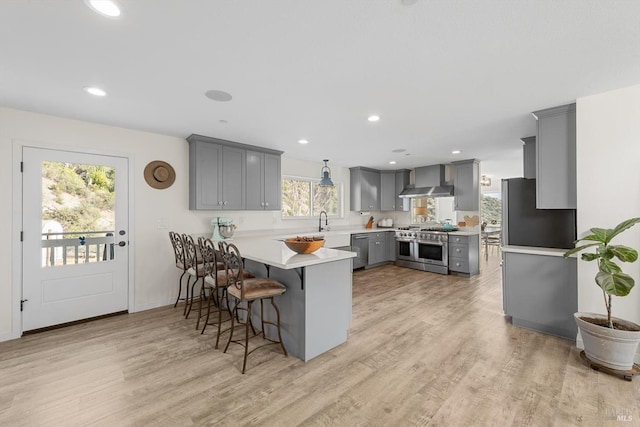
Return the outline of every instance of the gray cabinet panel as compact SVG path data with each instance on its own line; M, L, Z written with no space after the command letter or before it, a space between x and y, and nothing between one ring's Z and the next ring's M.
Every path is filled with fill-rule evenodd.
M280 159L282 152L199 135L192 135L187 138L189 145L189 209L209 210L280 209L281 180Z
M536 136L531 136L533 137L522 138L523 144L523 177L529 179L536 179Z
M533 114L538 119L537 126L536 151L537 164L536 175L536 205L538 209L576 209L576 114L575 103L564 106L538 111Z
M396 260L396 247L395 232L393 231L388 231L387 233L386 231L387 247L386 245L387 253L387 260L393 262L397 261Z
M578 331L572 314L578 310L577 295L577 258L565 259L561 257L503 252L503 277L504 311L506 315L512 316L512 321L514 325L528 328L575 340Z
M246 203L246 210L264 210L264 186L263 182L264 172L264 153L251 151L247 151L246 156L246 172L247 180Z
M396 192L396 186L395 182L396 178L396 174L395 171L380 171L380 211L388 211L395 210Z
M460 211L478 211L480 206L479 172L479 161L474 159L469 160L453 162L455 166L454 181L454 209Z
M361 211L380 210L380 202L379 198L380 186L380 172L376 170L359 167L350 168L350 211Z
M246 173L247 177L246 205L248 210L280 210L281 202L281 156L261 152L247 151L247 156L246 161L247 169Z
M246 159L246 150L230 147L223 146L222 153L222 191L223 207L227 210L243 210L246 206L245 200L246 178L246 171L245 167Z
M220 171L220 166L222 162L222 146L200 142L194 142L189 144L190 160L190 166L189 175L190 187L189 208L193 210L221 209L222 205Z
M387 252L386 247L387 243L386 236L386 232L379 233L370 233L369 238L369 246L368 261L368 265L372 265L380 263L387 261Z
M282 176L281 173L281 155L277 155L265 153L264 162L264 192L265 210L281 210L281 205Z
M448 255L449 271L459 273L464 275L471 276L479 273L479 235L465 236L449 235L448 240Z
M401 193L409 184L410 171L405 169L401 170L397 170L395 178L395 211L409 211L410 205L410 199L406 198L398 197Z

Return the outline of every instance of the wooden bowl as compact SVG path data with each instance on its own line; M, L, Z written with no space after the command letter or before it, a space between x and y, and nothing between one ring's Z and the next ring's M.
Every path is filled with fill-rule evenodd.
M308 254L314 252L324 245L325 241L324 239L317 239L311 238L297 237L286 239L284 242L288 248L299 254Z

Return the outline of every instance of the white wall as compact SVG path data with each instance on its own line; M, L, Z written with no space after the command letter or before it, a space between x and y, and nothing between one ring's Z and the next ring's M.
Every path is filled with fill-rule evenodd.
M207 233L211 231L209 220L219 214L213 211L196 212L188 210L188 144L184 139L9 109L0 107L0 181L3 185L3 202L0 206L0 235L5 236L0 245L0 341L12 337L12 307L20 298L12 293L12 246L20 230L12 230L12 173L19 164L12 159L13 145L34 143L39 146L64 147L101 151L132 156L134 165L133 183L135 198L134 236L135 278L135 311L171 304L176 298L178 271L172 264L173 255L168 237L168 230L190 233ZM232 217L240 230L279 229L290 228L314 230L317 225L317 219L286 221L282 220L279 212L224 212L224 216ZM143 173L145 165L152 160L167 160L177 172L174 186L164 190L151 189L144 180ZM331 221L334 227L365 224L367 218L349 211L349 172L348 168L332 167L332 178L344 184L345 218ZM319 177L322 162L307 162L287 158L284 154L281 172L286 175ZM408 214L386 213L373 213L377 220L382 217L393 217L397 222ZM167 220L168 229L158 229L158 220Z
M640 85L577 99L577 224L579 236L583 236L588 229L594 227L612 228L624 219L640 216ZM601 290L595 283L596 264L587 262L578 262L578 311L606 313ZM636 286L628 297L613 299L613 315L635 322L640 324L640 262L631 265L622 263L622 269L636 280ZM636 225L624 235L614 239L614 243L640 248L640 226Z

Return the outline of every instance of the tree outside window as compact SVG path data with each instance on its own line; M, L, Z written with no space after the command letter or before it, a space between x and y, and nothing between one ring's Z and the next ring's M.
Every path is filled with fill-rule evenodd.
M314 217L320 214L321 211L326 211L329 217L339 217L341 213L341 183L336 182L333 187L326 187L318 185L319 180L315 179L291 177L283 177L282 182L282 218L303 218Z

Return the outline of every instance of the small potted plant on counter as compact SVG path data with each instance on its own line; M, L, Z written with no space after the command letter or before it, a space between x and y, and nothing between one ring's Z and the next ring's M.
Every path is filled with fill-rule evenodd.
M574 243L583 242L588 243L569 250L564 253L565 258L589 248L594 248L595 252L582 253L581 258L585 261L597 261L598 271L595 277L595 282L602 290L607 312L607 316L591 313L575 313L574 315L583 340L586 356L592 364L600 365L610 369L621 371L629 371L634 369L634 358L640 339L640 325L614 317L612 317L612 296L623 297L629 294L634 286L634 279L627 274L623 273L619 265L614 262L616 258L620 261L632 263L638 260L638 252L634 249L626 246L610 244L613 238L640 222L640 218L632 218L621 223L612 229L596 228L590 228L591 234L579 239Z

